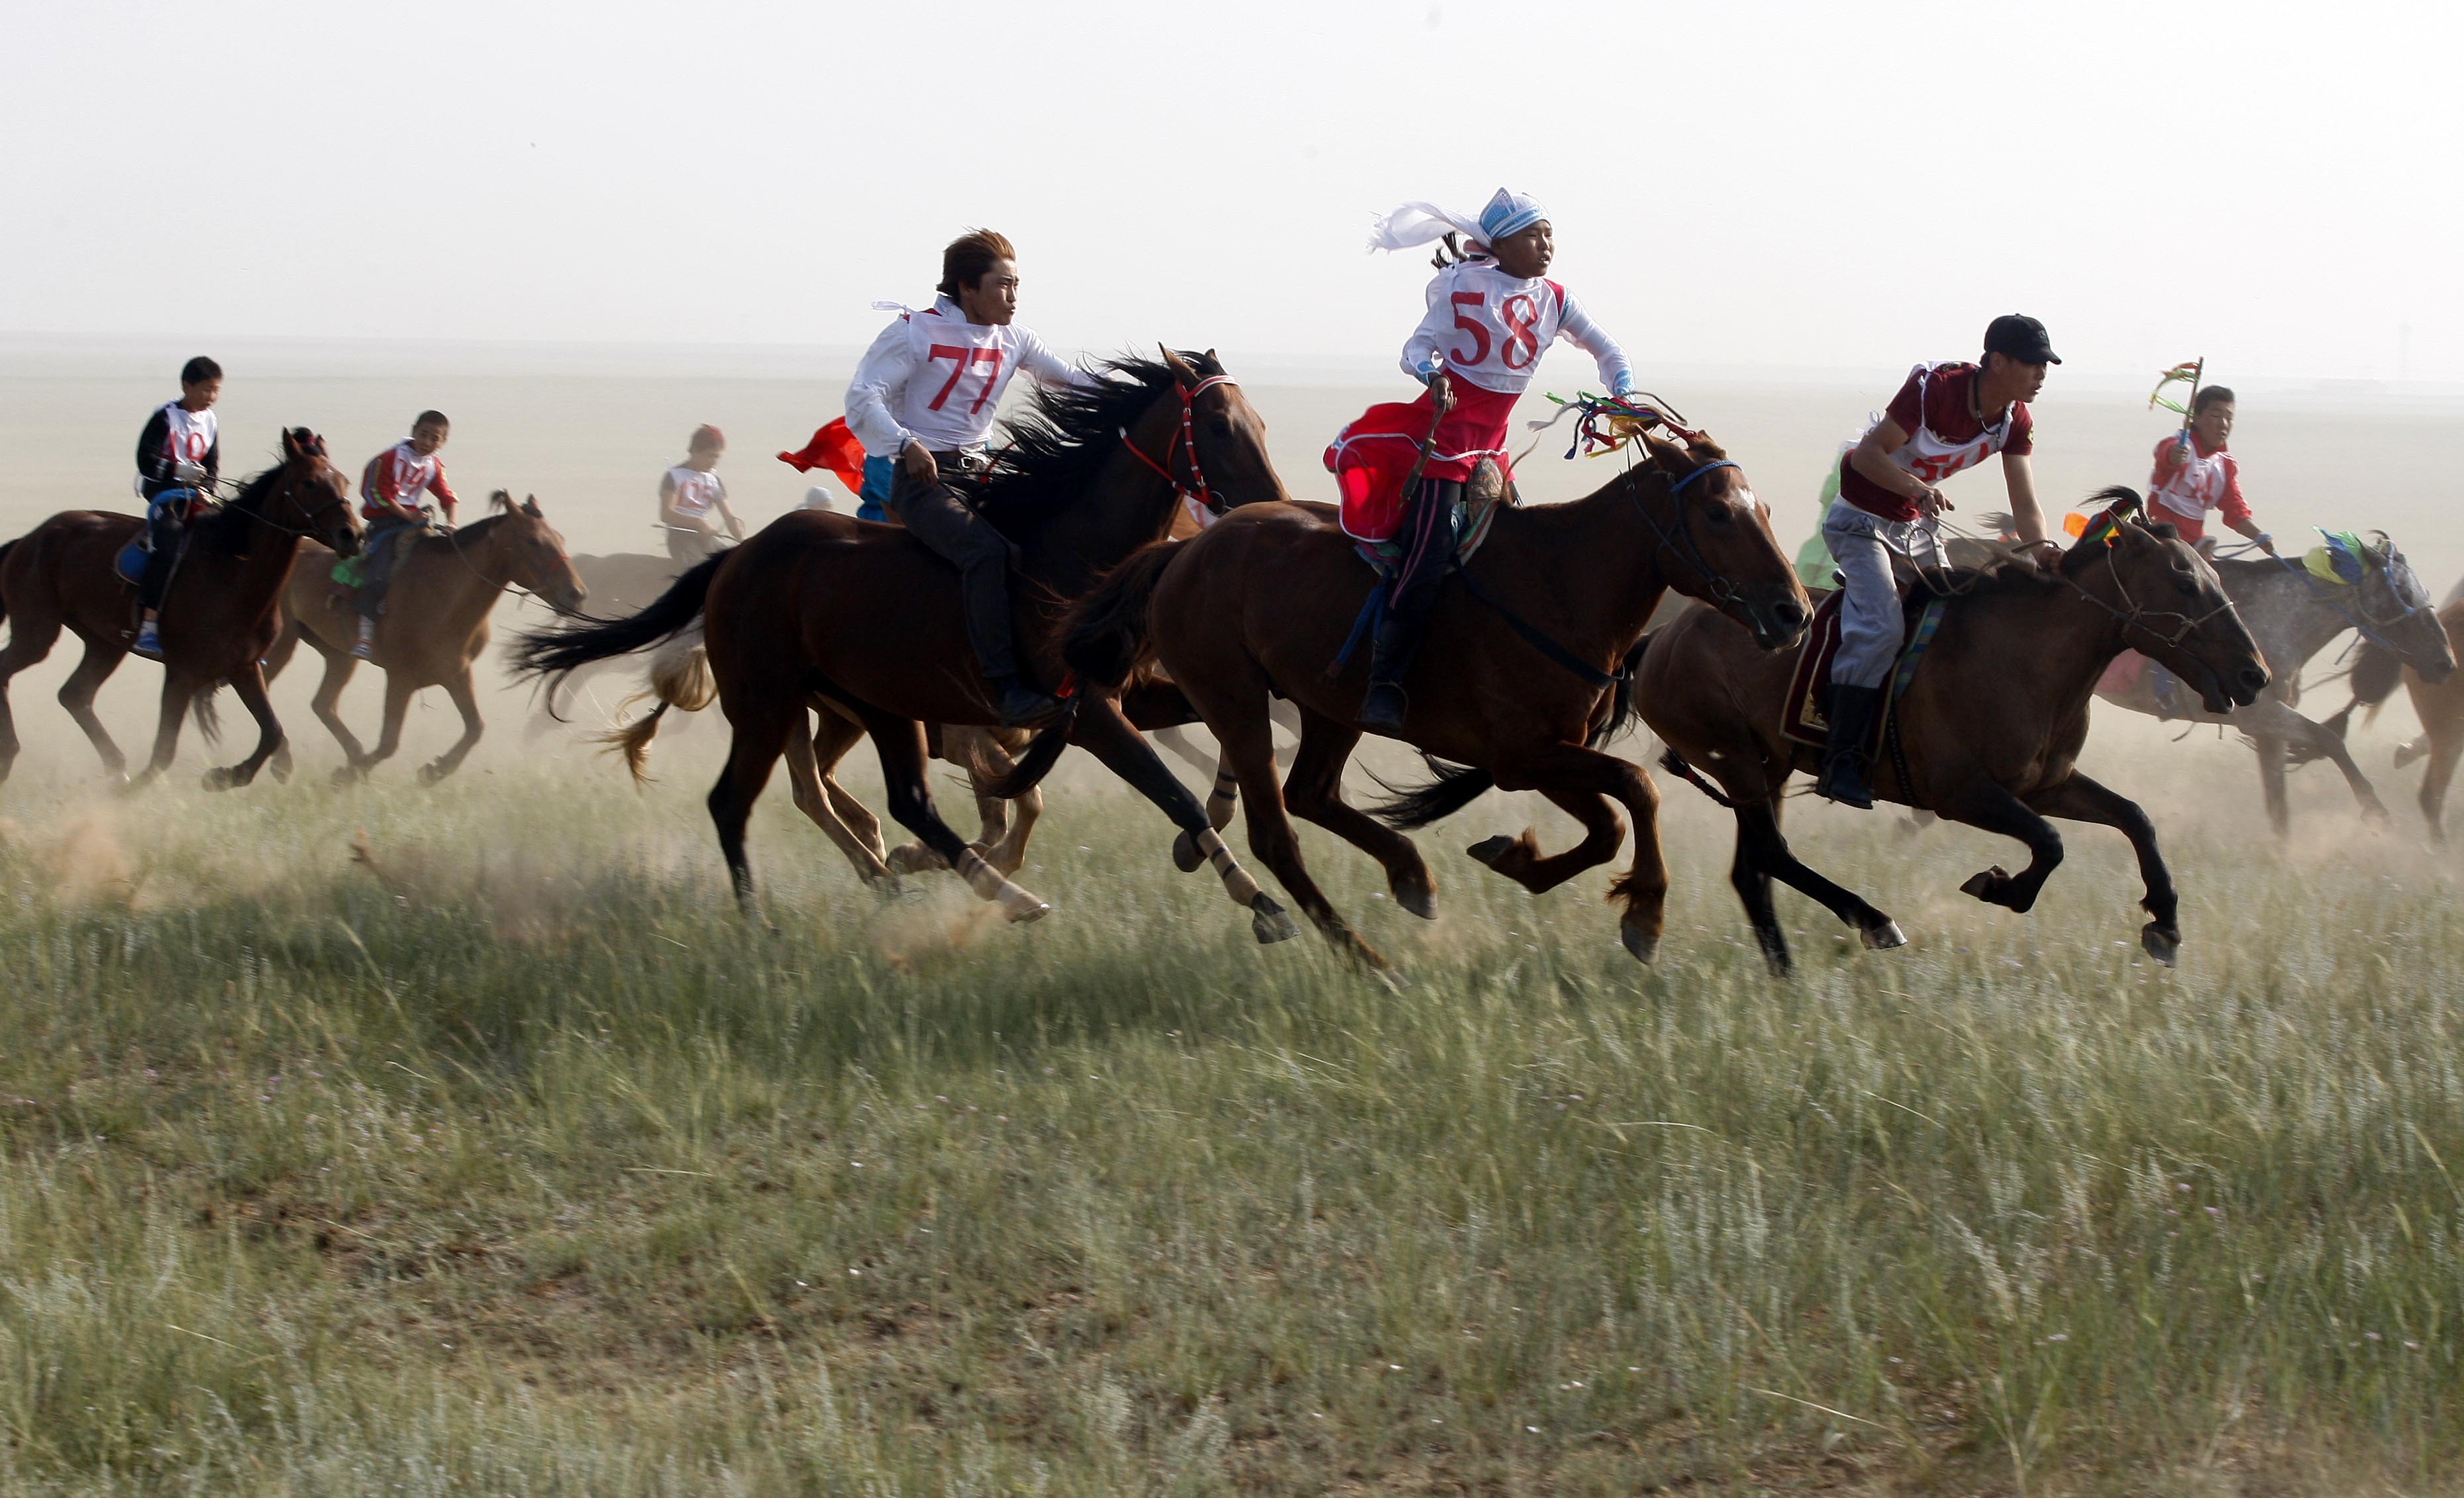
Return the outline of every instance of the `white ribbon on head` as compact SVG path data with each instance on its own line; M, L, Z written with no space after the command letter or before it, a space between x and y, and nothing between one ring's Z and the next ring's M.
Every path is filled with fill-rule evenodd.
M1397 251L1433 242L1451 232L1459 234L1476 250L1485 253L1489 245L1546 218L1546 212L1534 198L1500 187L1476 218L1426 202L1409 202L1374 220L1370 251Z
M1478 244L1483 241L1478 220L1425 202L1408 202L1373 220L1373 230L1368 246L1370 252L1405 250L1440 240L1451 231Z

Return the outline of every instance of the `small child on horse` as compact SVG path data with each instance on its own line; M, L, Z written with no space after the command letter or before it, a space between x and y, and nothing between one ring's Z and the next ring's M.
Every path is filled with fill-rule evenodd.
M187 524L209 503L208 490L219 474L218 425L213 409L224 372L216 362L201 355L187 362L180 374L183 395L153 411L138 440L136 490L147 504L145 541L147 556L139 585L142 621L134 651L160 660L159 613L178 558L180 540Z
M726 485L715 471L726 449L723 433L714 424L697 427L689 440L689 455L682 464L668 469L662 476L659 492L659 517L670 559L689 563L700 562L716 550L716 531L713 528L712 512L724 519L728 536L740 541L743 526L728 506Z
M418 414L409 436L371 459L363 474L362 516L368 534L356 569L359 581L352 602L362 617L352 654L356 659L369 659L387 586L404 552L431 522L420 507L423 495L433 494L443 509L443 522L450 531L457 497L448 483L441 459L436 455L450 436L450 422L441 412L431 409Z
M1378 407L1343 430L1327 454L1344 496L1343 521L1347 533L1368 542L1400 541L1402 555L1373 644L1369 689L1357 716L1364 729L1398 733L1409 703L1402 686L1455 551L1454 517L1466 496L1485 504L1500 496L1511 479L1506 441L1512 411L1551 343L1562 337L1591 353L1611 394L1628 394L1634 382L1626 356L1562 285L1543 277L1553 257L1553 228L1536 200L1500 188L1475 219L1424 203L1407 203L1377 221L1370 248L1396 251L1443 239L1457 256L1439 251L1424 317L1405 344L1401 367L1426 389L1411 404Z
M2235 393L2220 385L2200 387L2192 397L2190 415L2179 431L2161 440L2155 449L2149 497L2151 518L2172 522L2180 538L2211 553L2214 544L2205 534L2206 516L2212 510L2226 525L2273 556L2277 554L2272 537L2257 525L2238 485L2237 461L2226 449L2234 421Z

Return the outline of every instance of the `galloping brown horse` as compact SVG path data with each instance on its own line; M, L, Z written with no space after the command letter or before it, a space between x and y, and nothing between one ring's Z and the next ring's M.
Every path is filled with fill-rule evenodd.
M282 432L283 463L243 482L236 496L193 525L159 626L165 652L161 712L152 757L136 782L144 783L168 767L175 757L182 719L193 704L209 732L210 695L225 681L232 686L260 730L255 751L241 764L207 772L209 789L247 784L282 744L283 735L267 697L259 662L278 628L278 598L301 538L314 538L343 556L356 553L360 540L348 512L346 477L328 463L323 440L303 427ZM10 643L0 653L0 781L5 781L20 746L5 693L9 678L47 657L64 625L84 642L86 652L57 695L98 749L111 777L124 777L125 760L92 709L95 695L130 650L136 625L135 589L114 571L115 558L145 526L142 517L111 512L75 511L57 514L0 550L0 610L11 628Z
M711 812L740 899L751 898L743 834L752 805L783 752L800 807L827 806L807 714L815 696L852 714L875 741L894 818L1015 920L1042 914L1045 903L1009 882L938 818L926 775L925 723L991 726L998 719L965 633L956 570L902 529L812 510L785 516L741 545L687 572L656 604L627 619L538 632L518 649L519 671L548 677L591 661L652 646L701 622L717 697L734 730L730 760L710 797ZM1212 356L1167 353L1161 362L1117 359L1095 388L1040 391L975 486L975 503L1016 547L1015 625L1023 658L1048 688L1065 686L1055 625L1063 606L1133 550L1165 536L1187 492L1218 507L1285 497L1265 448L1263 423ZM1262 941L1292 935L1289 919L1221 847L1199 805L1131 726L1113 694L1078 690L1065 724L1039 738L1020 770L1030 784L1069 742L1083 746L1155 803L1212 858Z
M316 546L308 547L284 592L285 626L264 661L267 679L279 675L303 637L324 658L324 674L314 696L314 710L343 748L348 762L335 774L337 784L357 781L397 751L409 700L423 687L443 686L462 717L463 736L439 758L419 769L420 783L432 784L455 771L484 732L470 669L490 639L490 613L508 585L523 586L562 614L577 611L586 593L534 496L517 507L501 489L490 497L495 514L451 533L419 537L398 562L374 644L373 662L386 672L382 737L374 752L365 751L339 716L337 704L359 661L351 654L360 616L330 580L332 555ZM287 768L287 747L275 767Z
M1573 850L1543 857L1530 831L1476 845L1470 855L1537 893L1609 860L1624 839L1613 798L1637 818L1637 863L1612 888L1627 950L1648 961L1661 936L1666 878L1656 833L1656 791L1638 766L1596 748L1622 721L1623 693L1609 690L1668 585L1717 603L1722 628L1766 651L1795 641L1809 617L1803 593L1741 471L1705 437L1681 444L1647 438L1647 459L1583 500L1497 513L1485 544L1443 589L1413 678L1404 738L1452 765L1434 784L1389 808L1399 826L1419 826L1461 807L1491 786L1537 790L1583 823L1587 836ZM1066 654L1083 679L1113 688L1152 655L1221 741L1245 809L1251 847L1338 949L1375 969L1385 960L1349 928L1307 872L1287 806L1380 860L1398 903L1422 917L1434 915L1434 883L1413 842L1343 801L1340 773L1363 732L1351 721L1364 691L1365 656L1330 672L1375 582L1325 511L1286 504L1242 508L1196 539L1135 555L1072 610ZM1278 789L1267 722L1272 693L1299 706L1304 731L1287 781Z
M2033 862L2015 877L1997 866L1966 881L1964 893L2025 914L2064 852L2047 815L2115 826L2132 842L2145 885L2144 947L2168 964L2179 945L2176 893L2143 809L2075 769L2098 676L2124 648L2139 649L2173 670L2215 714L2254 700L2269 680L2262 657L2211 566L2167 526L2149 528L2137 516L2138 495L2121 487L2099 494L2114 507L2110 545L2096 526L2047 573L2018 562L1980 574L1950 574L1947 602L1930 650L1893 710L1899 747L1877 758L1876 795L2027 843ZM1791 959L1771 901L1773 876L1829 908L1875 948L1904 943L1892 918L1798 862L1780 831L1780 798L1793 771L1814 771L1818 751L1784 738L1781 725L1794 660L1752 650L1725 621L1698 611L1652 634L1636 683L1644 720L1670 746L1667 763L1733 809L1739 829L1730 877L1771 964L1784 971Z

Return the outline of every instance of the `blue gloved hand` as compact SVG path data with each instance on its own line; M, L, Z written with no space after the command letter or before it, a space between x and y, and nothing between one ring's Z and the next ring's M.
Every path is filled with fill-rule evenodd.
M1620 370L1615 380L1610 393L1614 396L1622 397L1632 392L1635 387L1635 381L1631 370Z

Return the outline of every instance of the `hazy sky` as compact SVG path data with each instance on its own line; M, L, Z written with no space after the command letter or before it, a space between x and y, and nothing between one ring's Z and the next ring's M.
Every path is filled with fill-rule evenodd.
M1216 343L1227 354L1394 355L1418 315L1423 264L1362 252L1368 214L1408 197L1477 207L1501 183L1538 194L1558 227L1558 271L1639 363L1877 366L1969 354L1991 315L2018 308L2044 318L2075 369L2129 372L2205 353L2219 377L2395 378L2407 324L2412 379L2464 381L2457 159L2464 128L2453 5L2218 3L1532 5L1301 3L601 5L20 2L0 53L0 332L513 340L855 344L880 325L875 297L928 298L941 243L965 225L996 226L1021 245L1025 321L1064 347Z

